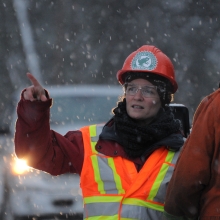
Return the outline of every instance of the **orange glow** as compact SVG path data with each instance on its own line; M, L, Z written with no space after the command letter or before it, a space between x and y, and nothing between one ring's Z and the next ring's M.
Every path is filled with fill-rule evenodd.
M17 175L24 174L29 171L30 168L27 164L25 160L19 159L16 158L14 162L12 170L13 170L13 173Z

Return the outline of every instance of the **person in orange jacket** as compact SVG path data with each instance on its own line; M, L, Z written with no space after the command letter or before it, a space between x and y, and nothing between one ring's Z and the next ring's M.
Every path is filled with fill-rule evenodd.
M117 79L124 89L124 95L113 111L114 115L105 125L90 125L75 131L71 131L63 136L50 129L49 122L49 116L52 99L31 73L27 75L33 85L23 90L17 109L18 118L16 123L15 144L15 151L17 156L28 161L29 166L45 171L53 175L59 175L67 172L79 174L84 203L84 219L148 219L157 220L162 219L164 208L164 202L167 185L172 175L173 169L184 141L180 121L175 119L169 105L172 99L172 94L176 92L178 86L175 79L174 67L168 57L156 47L149 45L144 45L127 57L121 70L117 74Z
M178 161L172 178L168 186L165 204L164 220L173 220L196 219L203 220L220 219L220 116L220 88L203 99L196 110L193 120L192 129L190 135L185 143Z

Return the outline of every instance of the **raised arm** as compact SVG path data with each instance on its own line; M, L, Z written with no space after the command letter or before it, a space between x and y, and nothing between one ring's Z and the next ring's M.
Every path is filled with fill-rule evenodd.
M27 160L28 165L33 167L50 173L56 175L67 172L80 173L83 160L83 150L82 137L80 131L71 132L71 135L63 136L50 129L50 108L52 105L52 101L47 92L34 77L34 76L29 73L27 75L32 83L33 84L22 92L20 101L18 102L17 111L18 119L17 117L15 136L15 152L18 158Z

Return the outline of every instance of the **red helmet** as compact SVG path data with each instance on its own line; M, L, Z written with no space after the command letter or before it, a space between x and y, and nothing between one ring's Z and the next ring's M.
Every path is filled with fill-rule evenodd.
M164 53L154 46L149 45L145 45L141 47L136 51L130 54L125 61L123 66L122 69L117 72L117 78L121 85L125 84L124 79L124 74L127 72L143 72L156 74L166 78L171 82L173 89L172 93L175 93L178 87L177 83L175 79L175 74L173 65L171 61Z

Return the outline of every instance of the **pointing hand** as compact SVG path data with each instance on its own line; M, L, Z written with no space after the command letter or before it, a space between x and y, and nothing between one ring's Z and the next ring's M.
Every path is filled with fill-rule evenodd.
M23 95L24 95L24 99L26 100L35 101L37 100L42 101L46 101L47 99L44 88L41 85L33 75L29 73L27 73L27 76L30 80L32 84L32 85L26 88L26 90Z

